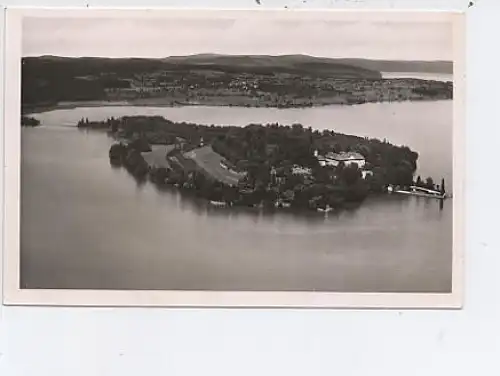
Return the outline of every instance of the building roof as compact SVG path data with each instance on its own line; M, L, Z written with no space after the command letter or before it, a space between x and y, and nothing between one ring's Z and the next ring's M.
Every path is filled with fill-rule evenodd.
M365 160L364 156L359 153L355 152L343 152L339 153L327 153L326 158L335 160L339 161L360 160Z
M300 174L309 175L312 173L312 169L307 167L299 166L296 165L292 167L292 173L296 174Z

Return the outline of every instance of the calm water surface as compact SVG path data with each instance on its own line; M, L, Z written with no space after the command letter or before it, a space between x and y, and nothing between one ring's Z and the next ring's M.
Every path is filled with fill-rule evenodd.
M434 73L414 72L382 72L382 77L387 79L396 78L411 78L427 80L444 81L453 81L453 74Z
M283 212L272 215L249 211L210 210L173 190L161 192L151 184L138 185L125 170L111 168L107 153L112 141L104 133L79 131L73 126L82 116L94 120L133 114L162 115L172 120L216 124L247 124L253 122L301 123L307 126L363 136L385 138L391 143L404 144L419 152L419 173L440 180L444 176L449 189L452 185L452 101L434 102L367 104L359 106L334 106L305 109L287 109L204 107L154 108L146 107L103 107L53 111L36 115L42 121L43 127L22 129L21 256L21 286L31 288L119 289L299 290L414 292L447 292L451 289L452 200L446 201L441 211L437 201L397 196L368 200L360 208L325 217L317 214L298 216Z

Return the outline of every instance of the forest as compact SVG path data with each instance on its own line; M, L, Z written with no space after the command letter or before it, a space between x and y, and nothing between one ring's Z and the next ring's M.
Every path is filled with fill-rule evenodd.
M288 202L295 208L340 207L347 203L360 203L370 194L384 193L389 185L407 187L414 184L414 174L417 164L418 154L405 146L395 146L384 140L372 139L338 133L327 130L322 132L296 124L289 126L274 124L250 124L245 127L205 125L186 123L176 123L162 117L133 116L135 117L110 118L102 122L93 122L83 119L77 125L83 129L106 129L119 141L109 149L111 163L126 166L136 178L152 177L156 183L178 185L210 200L226 202L230 204L255 205L262 204L270 206L278 202ZM246 175L237 186L226 186L216 179L185 156L188 151L198 149L202 144L211 146L214 152L225 158L229 167ZM316 150L321 153L354 151L363 155L366 161L364 169L372 172L363 179L361 170L354 164L325 167L320 166L314 154ZM171 169L150 169L141 154L150 150L150 145L181 145L164 158L175 157ZM294 165L310 169L310 174L293 174Z

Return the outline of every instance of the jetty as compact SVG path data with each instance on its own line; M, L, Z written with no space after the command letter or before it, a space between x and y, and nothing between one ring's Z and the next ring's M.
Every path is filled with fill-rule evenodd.
M451 198L451 196L445 192L435 190L417 186L412 185L414 186L410 186L408 190L398 189L394 189L391 185L388 189L388 193L394 193L410 195L421 197L440 199L442 200L444 199Z
M324 208L321 207L317 208L318 213L319 212L322 212L326 214L331 211L333 210L333 208L329 206L331 205L326 205L326 207Z

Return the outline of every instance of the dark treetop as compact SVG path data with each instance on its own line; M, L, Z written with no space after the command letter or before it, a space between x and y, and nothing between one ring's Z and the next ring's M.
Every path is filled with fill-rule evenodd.
M23 116L21 116L21 126L34 127L40 125L40 121L37 119L33 117Z

